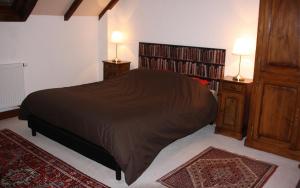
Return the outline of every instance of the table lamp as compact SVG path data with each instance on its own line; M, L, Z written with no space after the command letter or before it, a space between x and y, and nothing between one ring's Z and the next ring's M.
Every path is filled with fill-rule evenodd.
M116 44L116 55L114 60L112 61L117 63L121 61L118 59L118 44L122 42L123 42L123 34L119 31L115 31L113 32L112 33L111 38L111 42Z
M249 56L251 53L251 47L250 43L247 39L243 38L240 38L236 40L234 46L232 53L234 55L240 56L239 57L239 65L238 74L232 78L234 79L232 80L239 81L243 81L245 80L241 75L240 73L242 60L242 56Z

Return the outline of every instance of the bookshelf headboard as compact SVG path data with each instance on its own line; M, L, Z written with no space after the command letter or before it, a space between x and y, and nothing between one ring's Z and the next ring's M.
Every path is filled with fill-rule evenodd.
M224 76L225 61L226 51L225 49L205 48L201 47L183 46L166 44L161 44L141 42L139 44L139 68L160 70L176 72L189 76L201 78L209 81L209 88L218 92L219 82Z

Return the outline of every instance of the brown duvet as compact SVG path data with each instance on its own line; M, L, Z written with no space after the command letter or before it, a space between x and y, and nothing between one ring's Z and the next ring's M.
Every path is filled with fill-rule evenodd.
M91 142L101 146L107 150L116 160L125 174L127 184L133 183L145 170L150 164L156 156L165 146L178 139L188 135L201 128L214 120L216 116L217 106L215 99L209 90L205 87L199 85L198 82L188 77L173 73L162 72L143 70L133 70L125 75L111 80L78 86L55 89L44 90L32 93L22 102L20 118L25 120L32 114L52 124L67 130Z

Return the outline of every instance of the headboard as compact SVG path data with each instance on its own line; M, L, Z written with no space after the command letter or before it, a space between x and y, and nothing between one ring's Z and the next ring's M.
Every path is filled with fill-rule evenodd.
M198 47L184 46L165 44L148 43L144 42L139 42L139 68L160 70L176 72L189 76L201 78L209 81L209 88L218 92L218 88L220 79L224 77L224 73L226 50L224 49L208 48Z

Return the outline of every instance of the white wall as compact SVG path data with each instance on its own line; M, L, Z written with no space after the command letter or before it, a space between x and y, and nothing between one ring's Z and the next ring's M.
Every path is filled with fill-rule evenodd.
M257 30L259 0L138 0L122 0L99 22L97 17L73 17L67 22L63 21L63 16L30 16L26 22L10 23L0 22L0 63L25 63L29 65L25 68L25 84L26 94L41 89L74 85L102 80L102 65L99 61L109 58L114 58L115 46L109 42L110 35L113 30L121 30L128 36L124 44L120 46L119 55L121 59L133 61L132 68L137 67L138 59L138 41L188 45L197 46L223 48L227 49L226 67L225 75L234 75L237 71L237 62L238 58L231 55L234 40L241 36L250 37L255 42ZM252 77L253 73L254 50L251 58L245 60L252 63L244 63L242 73L248 77Z
M99 30L98 46L99 58L99 70L98 68L99 76L99 80L103 80L103 63L100 61L108 59L108 25L107 14L105 14L101 19L99 22L98 26Z
M67 22L63 21L63 16L30 16L26 22L9 23L1 22L0 25L0 63L25 63L28 65L25 69L25 86L26 94L38 90L48 88L68 86L92 82L97 81L99 72L98 69L99 63L97 63L99 53L99 33L105 32L106 28L99 26L97 17L73 17Z
M109 12L108 19L108 42L110 35L113 30L119 30L123 32L127 35L127 40L121 47L119 51L119 57L125 60L129 60L133 62L133 68L138 66L138 42L141 41L147 42L166 43L206 47L225 48L227 52L225 75L236 75L238 58L231 54L235 39L241 37L245 37L250 38L253 42L253 48L252 55L246 59L243 65L242 74L247 77L253 77L253 67L258 20L259 0L122 0ZM109 50L108 54L109 58L114 58L114 45L109 42Z

